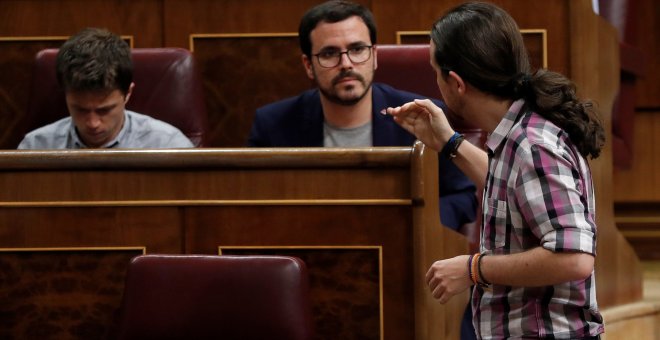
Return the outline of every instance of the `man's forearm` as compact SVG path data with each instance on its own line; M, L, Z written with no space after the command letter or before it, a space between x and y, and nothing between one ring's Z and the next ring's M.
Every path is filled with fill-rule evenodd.
M481 259L481 272L484 279L493 284L512 286L544 286L557 284L565 282L585 279L592 273L594 264L594 257L590 254L576 252L572 253L556 253L541 247L537 247L521 253L506 255L488 255Z

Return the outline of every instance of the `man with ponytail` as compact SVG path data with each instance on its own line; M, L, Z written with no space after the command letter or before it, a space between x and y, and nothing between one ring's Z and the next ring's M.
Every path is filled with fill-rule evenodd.
M418 100L386 110L399 124L429 146L447 156L483 191L483 218L479 253L434 262L425 277L432 295L442 303L473 285L473 321L478 339L597 339L604 331L603 320L597 305L594 266L596 251L595 196L587 157L597 158L604 143L604 131L591 103L577 98L575 85L563 75L545 70L532 72L518 27L509 14L493 4L469 2L450 10L434 24L431 35L430 58L437 75L437 82L447 106L461 117L490 132L485 151L467 142L449 124L442 109L427 100Z

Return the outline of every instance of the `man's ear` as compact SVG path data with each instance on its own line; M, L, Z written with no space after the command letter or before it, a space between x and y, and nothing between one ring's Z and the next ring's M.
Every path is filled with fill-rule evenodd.
M374 70L378 69L377 68L377 46L375 45L373 45L372 49L373 57L372 55L373 59Z
M454 88L455 89L457 93L462 95L466 93L467 87L466 89L466 84L462 78L456 73L453 71L449 71L449 77L454 81L452 81Z
M302 56L302 62L306 72L307 76L312 80L314 80L315 79L313 70L312 59L308 58L304 53Z
M128 102L132 94L132 92L135 86L135 84L134 82L130 82L132 83L130 84L127 92L125 96L124 103L125 105Z

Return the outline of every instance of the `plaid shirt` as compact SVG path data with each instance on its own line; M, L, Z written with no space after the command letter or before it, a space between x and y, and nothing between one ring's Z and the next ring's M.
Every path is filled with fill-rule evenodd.
M487 140L489 167L483 203L483 227L481 235L481 252L487 254L506 254L519 253L540 246L555 252L582 252L596 255L595 201L589 165L571 142L566 132L536 113L522 109L525 101L517 100ZM598 310L596 299L595 277L593 272L587 279L542 287L517 287L494 285L490 288L475 286L473 303L475 328L478 336L485 339L516 339L529 338L572 339L597 335L604 331L603 320Z

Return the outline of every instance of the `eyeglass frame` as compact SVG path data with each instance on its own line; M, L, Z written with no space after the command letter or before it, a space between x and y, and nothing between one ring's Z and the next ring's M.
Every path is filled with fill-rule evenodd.
M332 66L325 66L321 63L320 58L320 54L324 53L324 51L311 55L317 58L319 65L324 68L332 68L336 67L341 64L342 60L342 55L345 54L350 62L354 64L362 64L366 62L370 59L372 55L372 51L375 46L373 45L360 45L354 46L349 48L344 51L338 51L338 56L336 64ZM364 61L356 62L351 59L349 51L356 48L367 48L369 52L368 57Z

